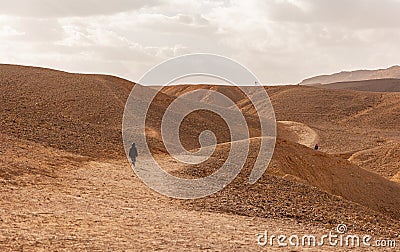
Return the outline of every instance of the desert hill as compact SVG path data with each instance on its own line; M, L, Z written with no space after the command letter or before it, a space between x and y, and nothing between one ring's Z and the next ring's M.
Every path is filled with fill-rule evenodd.
M84 155L101 156L115 156L118 152L121 153L120 140L121 117L125 103L130 91L134 84L128 81L111 76L75 74L41 68L28 67L9 65L0 65L0 93L2 104L0 108L1 132L23 139L45 144L49 146Z
M317 87L299 86L273 86L266 88L277 115L278 120L283 120L302 122L310 125L319 124L327 122L338 122L355 118L367 120L372 117L371 121L373 120L382 122L382 124L371 125L367 122L366 126L371 126L384 129L389 128L397 128L397 113L385 119L380 113L367 113L372 109L376 108L388 109L390 113L397 110L400 106L398 100L400 94L392 94L368 92L362 92L342 90L325 90ZM231 98L245 113L254 114L254 109L248 108L249 102L239 88L227 86L198 85L194 86L190 85L181 85L179 86L173 86L163 89L163 92L174 97L194 90L201 89L216 90ZM204 97L198 97L204 102L208 102L205 95ZM365 121L356 123L360 125L365 125Z
M122 116L126 100L132 88L136 84L113 76L76 74L41 68L6 65L0 65L0 92L3 103L0 109L2 133L13 135L19 138L36 142L75 153L97 157L114 157L123 154L121 143L121 126ZM229 141L230 137L226 129L221 128L221 119L215 114L202 111L186 118L181 128L182 136L192 136L200 133L204 127L193 127L193 125L204 125L219 132L219 142ZM162 142L158 141L156 132L160 130L160 122L167 107L175 98L159 92L149 110L149 119L146 123L149 140L154 151L165 151ZM257 123L250 115L247 119L251 126L250 133L253 137L258 135ZM190 149L196 148L199 144L188 137L182 137L183 144Z
M345 82L341 82L326 84L315 84L314 86L323 88L334 89L341 89L361 91L374 92L400 92L400 79L372 79L374 80L353 81Z
M196 210L256 217L288 218L315 226L337 224L337 220L353 225L355 231L369 231L394 236L399 227L400 185L394 182L399 175L394 175L391 182L388 174L395 174L396 168L389 164L384 171L374 171L373 160L364 160L357 152L379 147L388 148L398 140L399 122L400 94L325 89L307 86L289 86L267 87L278 122L278 140L270 168L260 181L252 185L246 184L251 167L258 152L257 139L259 133L254 108L238 89L227 86L197 85L166 86L156 98L149 111L146 135L157 158L182 176L197 177L206 175L215 170L226 159L231 141L221 118L204 110L190 114L182 124L180 137L183 145L189 149L198 147L197 137L202 130L211 129L217 136L218 141L217 150L209 160L198 166L187 166L179 164L165 154L160 132L160 121L168 105L177 97L192 90L201 89L217 90L232 99L245 115L252 141L250 151L244 171L227 189L204 199L179 204L191 211ZM79 170L79 175L89 177L71 179L78 195L73 198L80 202L79 188L85 188L79 181L102 175L93 190L88 188L85 204L90 205L90 200L96 201L108 215L106 208L94 195L113 196L111 191L97 191L99 186L109 177L118 179L111 184L115 187L125 183L125 179L115 175L115 168L130 170L125 158L121 138L121 123L125 101L134 83L112 76L74 74L40 68L0 65L1 125L0 137L4 140L0 147L2 167L0 177L5 185L25 183L34 173L42 183L56 174L59 179L52 186L64 185L61 179ZM210 104L216 102L208 94L198 98L200 103ZM134 205L137 199L124 196L120 201ZM321 153L310 149L316 140L321 146ZM342 156L343 152L353 157L352 163ZM176 201L163 200L176 207ZM72 207L80 207L76 201ZM141 193L150 194L142 188ZM26 152L35 154L27 157ZM224 108L227 114L231 108ZM40 162L35 161L40 155ZM143 200L148 201L152 196Z
M299 84L301 85L320 84L324 84L342 82L359 81L377 79L400 79L400 66L393 66L386 69L372 70L345 71L328 75L324 75L313 77L304 80Z
M119 156L123 151L120 145L120 124L125 100L134 84L125 80L110 76L71 74L47 69L6 65L0 65L1 83L0 87L3 104L0 110L2 127L2 133L10 134L23 139L30 140L50 146L85 155L106 157ZM277 120L304 124L316 133L322 150L330 153L357 152L385 145L387 141L399 141L398 131L400 107L400 95L396 93L376 93L339 90L331 90L305 86L266 87L275 110ZM246 114L247 121L250 126L250 134L253 138L258 135L256 119L252 115L254 109L237 87L207 85L209 86L174 86L166 87L154 103L150 112L152 120L148 120L148 135L155 149L163 152L163 146L157 135L160 119L167 106L174 98L186 92L200 88L212 89L223 93L234 101ZM209 127L219 133L219 144L230 140L225 128L221 127L222 119L213 113L199 112L187 117L181 128L183 145L190 149L198 147L198 142L184 135L197 136L204 128ZM283 137L289 140L298 141L287 136L291 134L288 130ZM205 97L201 97L203 103L212 103ZM278 131L284 130L283 124L278 123ZM205 127L192 127L197 123ZM373 162L369 165L364 163L366 167L371 167Z
M363 92L343 90L331 90L314 87L304 86L274 86L266 88L274 108L277 121L291 121L305 124L315 130L319 136L325 150L334 153L345 152L375 147L380 142L386 139L397 138L398 134L398 125L400 125L400 94L392 93ZM237 106L244 112L248 114L255 114L254 109L243 95L238 88L231 88L229 91L230 86L222 86L212 87L211 85L197 86L188 86L182 85L175 88L171 87L163 91L168 95L173 96L201 88L211 89L215 88L227 94L232 100L236 101ZM198 98L206 101L205 97ZM357 141L361 137L362 141Z
M342 155L345 159L371 149L376 148L390 149L393 141L398 142L400 138L399 132L400 118L400 94L396 93L363 92L348 90L323 89L318 87L302 86L276 86L266 87L275 111L276 118L278 122L278 136L285 139L311 147L318 142L322 151ZM231 98L243 112L254 115L254 108L248 107L250 103L236 87L207 85L199 86L179 85L181 86L169 87L163 91L170 96L177 96L187 92L201 88L210 90L217 89ZM399 169L396 163L396 159L392 159L389 155L375 157L388 165L379 166L380 174L387 173L391 174ZM371 171L377 172L377 166L374 158L368 158L361 163L352 158L355 163ZM309 135L314 139L305 144L305 139L309 140L310 136L304 138L304 134ZM207 103L206 96L198 98Z
M290 175L303 181L307 184L311 185L330 193L379 211L382 210L391 212L400 217L400 213L398 210L400 206L400 201L395 204L396 198L400 193L400 187L377 174L363 169L342 158L319 152L316 152L306 147L287 141L277 145L269 173L275 174L283 177ZM290 155L286 154L293 153Z
M376 226L372 223L386 223L391 220L387 218L387 213L391 213L392 217L398 218L398 202L394 204L393 197L398 197L400 187L394 183L382 178L378 175L364 170L343 159L317 152L288 141L278 140L277 146L270 168L256 184L250 186L247 182L254 160L257 144L257 139L253 139L249 156L242 172L235 181L222 191L206 198L182 203L197 208L205 208L212 211L233 213L248 216L266 216L276 218L295 218L301 221L305 221L310 218L318 222L327 224L337 221L347 222L351 220L357 230L362 230L367 226ZM188 165L180 171L195 178L209 176L221 163L229 144L222 144L217 147L217 155L201 165ZM399 225L394 221L392 225ZM385 212L386 216L379 213ZM381 195L376 197L375 193ZM371 212L371 208L376 210ZM370 216L374 216L372 221Z
M352 162L363 168L373 171L388 179L390 179L396 175L400 170L400 142L392 142L387 144L357 152L351 155L352 156L348 159Z
M281 139L278 139L271 163L267 173L306 185L316 187L328 193L342 197L350 201L358 203L378 211L391 212L396 218L400 217L400 198L396 197L400 194L400 186L386 179L374 172L370 172L355 165L343 158L313 150L305 146ZM217 150L214 156L218 161L209 162L205 165L187 166L189 173L200 173L206 167L202 175L210 175L213 170L220 165L220 162L225 159L230 146L228 142L217 146ZM255 137L251 142L250 151L247 162L247 169L251 169L251 164L255 162L254 158L257 154L259 141ZM247 144L245 141L240 144Z
M364 205L376 210L391 211L397 216L398 203L391 205L393 197L397 197L400 193L398 186L373 172L369 172L340 157L330 156L318 156L315 160L311 159L317 154L308 148L292 145L292 141L311 147L320 140L325 144L332 144L330 152L335 153L342 153L344 147L355 152L360 149L381 144L380 139L387 137L386 133L395 135L397 126L389 124L393 118L389 117L379 119L375 117L389 114L375 115L374 109L391 113L392 109L386 109L399 106L398 95L392 98L391 94L351 92L338 90L323 90L318 88L295 86L291 87L267 87L267 90L271 89L270 95L278 118L291 121L278 121L278 136L290 140L286 142L278 141L272 162L273 166L269 171L278 176L295 181L314 186L330 193ZM168 87L162 91L171 96L178 96L197 89L217 90L227 95L245 112L254 114L254 110L247 108L249 103L237 87L204 85L199 86L181 85ZM206 95L197 98L204 102L210 102ZM372 191L377 192L380 196L366 196ZM394 193L385 200L382 200L389 191ZM375 135L370 135L370 129L376 129ZM319 140L318 130L324 138ZM384 187L371 190L371 186ZM383 201L390 202L389 205L382 205ZM199 166L191 170L199 170ZM211 163L208 168L213 170ZM344 130L348 134L342 134ZM374 198L379 200L372 202ZM324 145L325 150L329 149ZM314 170L307 170L313 167ZM281 147L286 144L286 148ZM301 153L298 157L296 153ZM373 121L377 120L379 124Z

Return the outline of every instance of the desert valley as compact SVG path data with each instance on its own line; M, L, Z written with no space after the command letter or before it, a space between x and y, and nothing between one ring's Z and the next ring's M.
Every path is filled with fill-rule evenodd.
M177 85L164 87L152 104L147 118L146 136L156 160L178 177L199 178L209 175L226 160L231 145L227 129L222 119L203 110L190 114L182 123L179 136L184 147L193 150L199 147L198 136L205 128L213 131L217 137L218 143L212 156L203 163L195 165L180 163L169 156L160 137L160 121L168 105L180 95L199 89L221 92L231 99L246 117L250 134L250 148L244 168L237 178L222 191L202 199L184 200L168 198L153 191L140 181L131 168L122 145L121 126L125 103L135 83L113 76L68 73L49 69L14 65L0 65L0 187L0 247L2 251L81 250L93 251L114 250L226 250L237 251L258 250L256 235L266 230L276 234L325 234L334 231L338 224L346 224L350 233L371 235L377 238L400 239L400 67L396 66L383 70L347 72L310 78L297 85L265 86L275 111L278 133L273 157L264 175L254 184L246 183L258 152L259 131L254 109L238 87L221 85ZM213 102L205 96L199 98L200 102L208 103ZM324 250L340 251L338 247L323 247ZM313 149L315 144L320 145L318 152Z

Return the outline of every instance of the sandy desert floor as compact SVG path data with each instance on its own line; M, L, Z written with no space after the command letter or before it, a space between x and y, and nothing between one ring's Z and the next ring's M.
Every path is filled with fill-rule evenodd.
M0 246L3 251L80 250L89 251L120 250L137 251L160 250L177 251L209 250L216 251L243 251L265 249L269 251L282 250L277 245L261 247L257 244L256 235L268 230L269 234L300 235L313 235L320 237L335 231L336 226L332 223L331 228L313 223L299 222L289 218L265 218L244 216L220 212L192 210L181 205L181 201L161 196L148 188L135 175L126 160L111 160L95 161L90 158L42 146L26 141L18 142L14 139L2 136L3 144L1 148L3 165L11 149L15 157L12 162L14 167L20 167L23 171L3 177L0 182L2 192L0 196ZM348 248L341 248L325 246L321 248L309 247L288 247L295 251L348 251ZM27 152L31 153L34 158L23 154ZM370 247L361 249L370 252Z
M46 69L5 65L0 65L0 126L0 251L147 251L152 250L181 251L205 250L214 251L246 251L250 250L307 251L396 251L396 248L286 247L259 247L256 235L265 232L276 235L314 235L318 237L335 231L338 224L348 225L348 234L370 234L376 239L400 240L400 228L400 134L400 94L393 92L365 92L302 86L267 87L278 121L278 136L273 157L266 173L253 186L245 183L257 155L257 125L252 108L237 89L224 86L204 86L200 88L225 92L240 108L246 117L252 139L249 153L243 171L234 182L218 193L202 199L187 201L168 198L156 193L143 184L134 173L125 157L121 139L121 121L125 102L134 83L111 76L73 74ZM171 173L188 178L204 177L216 170L229 152L230 143L224 128L217 117L206 113L192 114L182 125L182 143L189 148L196 148L199 143L193 140L205 126L210 127L220 138L215 152L210 159L200 165L181 165L166 155L159 134L160 119L167 106L175 97L201 87L181 85L166 88L155 101L146 133L154 155ZM138 163L144 167L150 165L145 158L139 157ZM316 142L322 147L317 153L311 148ZM211 102L204 97L201 102Z
M48 150L32 143L26 142L23 146L15 146L14 153L28 151L35 154L35 159L23 157L14 163L28 170L14 177L0 180L1 190L0 246L3 251L62 250L86 250L93 251L116 250L171 250L241 250L258 249L256 235L267 230L271 233L280 234L325 234L331 230L311 225L301 224L289 219L283 220L241 216L231 214L196 211L182 208L176 201L159 195L148 188L135 176L126 160L91 161L83 157L52 149ZM45 173L38 174L33 170L40 166ZM53 167L64 167L61 171Z

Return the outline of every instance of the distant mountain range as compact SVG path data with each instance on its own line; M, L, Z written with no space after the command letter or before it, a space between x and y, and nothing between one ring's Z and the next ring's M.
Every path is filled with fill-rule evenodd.
M341 72L328 75L322 75L306 79L301 82L300 85L308 85L323 84L327 84L341 82L349 82L369 80L382 79L400 79L400 66L396 65L386 69L370 70L343 71Z
M372 79L370 80L342 82L326 84L310 84L310 86L320 87L330 89L337 89L354 90L358 91L379 92L400 92L400 79Z

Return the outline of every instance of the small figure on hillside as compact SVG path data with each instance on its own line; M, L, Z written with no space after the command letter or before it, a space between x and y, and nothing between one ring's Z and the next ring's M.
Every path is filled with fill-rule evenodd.
M314 150L318 150L319 148L318 144L315 144L314 149Z
M133 142L131 148L129 152L129 156L131 159L131 163L132 161L133 166L135 166L136 159L138 155L138 151L137 150L135 142L134 144Z

